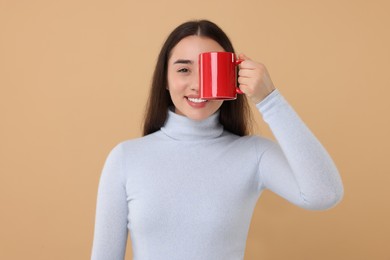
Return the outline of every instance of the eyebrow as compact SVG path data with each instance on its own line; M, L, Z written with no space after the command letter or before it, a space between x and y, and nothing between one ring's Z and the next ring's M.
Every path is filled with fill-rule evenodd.
M181 59L176 60L173 64L193 64L193 61L191 60Z

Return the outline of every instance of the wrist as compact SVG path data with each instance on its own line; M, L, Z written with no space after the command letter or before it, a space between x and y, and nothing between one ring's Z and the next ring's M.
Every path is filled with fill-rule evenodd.
M277 88L274 87L270 88L267 92L263 93L260 97L258 96L254 97L254 96L250 98L253 103L256 104L260 103L270 95L270 94Z

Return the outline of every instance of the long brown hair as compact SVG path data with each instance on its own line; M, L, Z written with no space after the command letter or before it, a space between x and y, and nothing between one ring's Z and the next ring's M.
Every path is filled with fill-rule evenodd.
M235 53L233 46L227 35L215 24L207 20L185 22L174 29L168 37L163 46L158 57L152 81L149 97L147 104L143 128L143 135L147 135L157 131L163 126L167 118L168 108L174 105L166 88L167 84L167 73L168 61L172 50L180 40L186 37L194 35L210 38L220 44L225 51ZM250 132L249 121L251 116L248 102L245 95L238 95L236 100L232 101L225 101L220 108L219 122L223 125L225 130L240 136L248 135Z

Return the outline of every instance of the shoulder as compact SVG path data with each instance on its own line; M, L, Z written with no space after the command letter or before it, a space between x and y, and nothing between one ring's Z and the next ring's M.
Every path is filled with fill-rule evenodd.
M238 136L230 133L226 135L231 139L231 142L233 145L242 147L244 149L250 149L251 151L255 151L258 153L262 153L267 150L271 147L276 145L276 142L268 138L258 135L254 135Z
M243 141L247 142L248 143L254 147L258 153L262 153L261 154L270 148L276 145L276 143L272 140L268 138L262 136L256 135L250 135L243 137Z
M128 154L129 152L133 152L138 150L147 149L156 144L160 138L161 136L160 130L156 132L145 136L144 136L132 139L130 139L124 140L116 144L112 149L110 153L118 154L119 155L120 153L124 154Z

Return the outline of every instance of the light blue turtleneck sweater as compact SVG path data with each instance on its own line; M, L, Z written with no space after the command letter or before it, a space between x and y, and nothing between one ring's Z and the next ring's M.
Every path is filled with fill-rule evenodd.
M277 90L256 106L269 125L278 143L258 136L250 136L240 137L225 131L218 121L218 112L203 121L194 121L169 111L168 119L160 131L140 138L120 143L111 152L106 161L100 181L98 193L94 239L92 253L92 260L115 260L124 258L128 231L130 231L134 260L243 260L248 230L254 208L259 197L264 189L269 189L292 203L307 209L318 210L330 208L339 202L343 194L343 186L336 167L327 152Z

